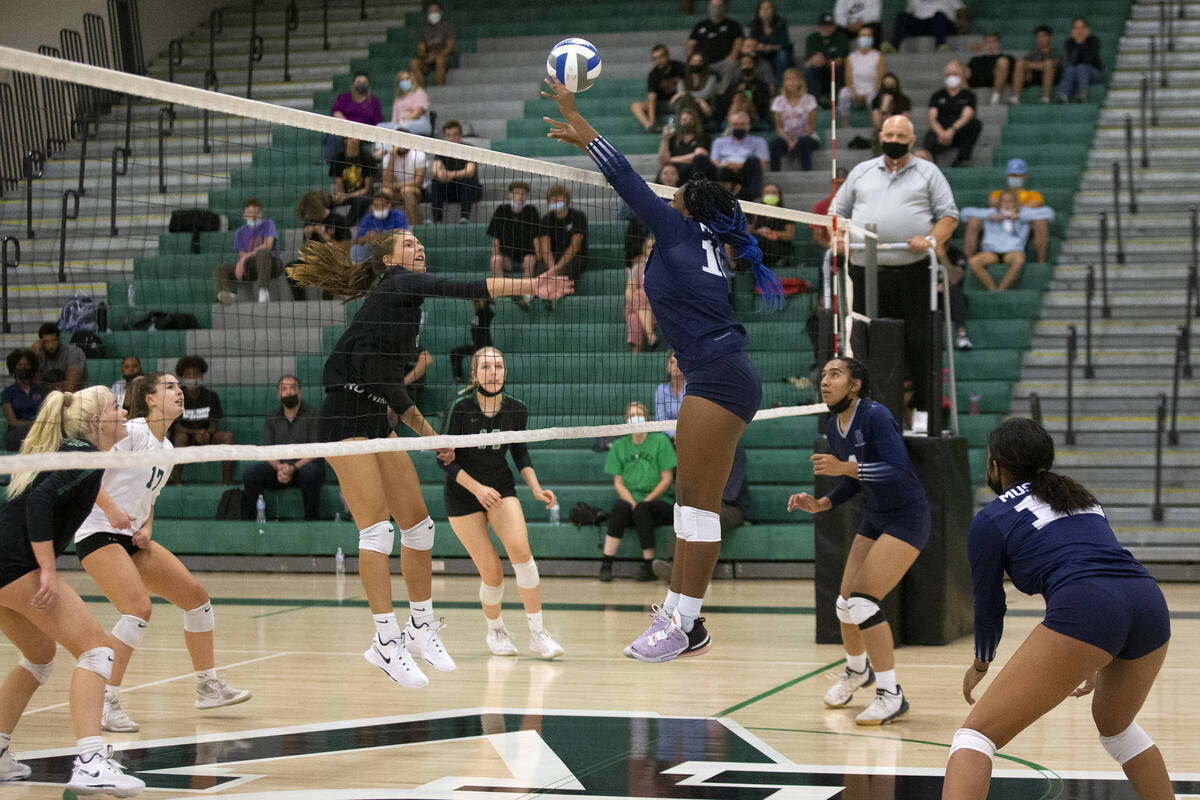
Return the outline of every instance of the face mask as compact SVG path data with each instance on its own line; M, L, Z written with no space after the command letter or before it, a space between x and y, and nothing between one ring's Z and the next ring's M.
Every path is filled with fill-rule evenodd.
M858 37L858 45L860 49L868 49L872 47L873 43L873 37Z
M698 64L694 64L689 66L690 70L695 73L699 73L703 71L705 65Z
M260 219L245 219L245 225L250 228L253 229L257 228L261 223L263 221Z
M765 204L773 206L779 205L780 201L780 195L764 195L761 201Z
M490 391L481 386L476 387L476 392L488 398L495 397L502 394L504 389L503 384L497 391Z
M994 473L990 462L986 471L986 478L988 486L996 495L1003 494L1004 488L1000 481L998 468Z
M200 388L203 384L202 379L194 378L184 378L179 381L181 386L189 389Z
M741 71L744 78L748 78L753 77L756 68L750 67L747 68L743 68Z
M769 12L764 12L759 15L762 22L766 23L770 23L773 17L773 14Z
M526 202L519 200L511 200L510 203L511 208L515 211L520 211L524 206Z
M952 74L945 77L944 84L949 89L955 89L959 87L961 83L961 78L957 75Z
M123 372L122 377L127 383L130 382L140 375L142 373L124 374Z
M881 149L885 156L893 160L897 160L905 156L909 151L909 146L901 142L890 141L881 143Z
M636 414L628 417L627 422L629 424L638 424L643 423L646 421L644 417L640 415Z
M710 7L708 14L710 20L714 22L719 22L723 19L724 15L723 11L719 8Z
M300 397L297 395L290 395L280 398L281 405L288 409L296 408L300 402Z
M737 140L742 140L748 135L748 131L746 129L742 129L733 129L732 134L733 138Z
M1009 187L1019 189L1023 187L1024 183L1024 176L1007 176L1007 182Z
M831 404L826 404L829 411L835 414L840 414L849 408L852 401L848 391L847 394L840 400Z
M23 381L27 381L32 379L35 373L32 368L19 368L15 370L14 376L18 380Z
M430 12L427 17L428 21L431 25L435 25L439 23L442 17L441 12Z
M548 204L547 208L551 212L557 212L562 210L566 207L564 201L556 201Z
M390 212L387 210L373 210L372 213L375 219L382 220L386 219L389 215Z
M354 90L360 94L366 94L369 89L369 84L365 82L362 82L354 84Z
M413 85L411 80L402 80L398 82L398 88L403 92L407 92L411 90Z

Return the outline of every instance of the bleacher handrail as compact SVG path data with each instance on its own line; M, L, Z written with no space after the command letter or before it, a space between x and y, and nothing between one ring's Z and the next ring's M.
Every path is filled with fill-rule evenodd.
M1165 393L1159 393L1156 411L1155 442L1154 498L1151 515L1154 522L1162 522L1164 518L1164 510L1162 502L1163 437L1167 411L1167 397Z
M1085 354L1084 377L1088 379L1095 379L1095 370L1093 362L1093 304L1095 293L1095 271L1093 265L1089 264L1086 269L1085 290Z
M8 318L8 270L19 266L21 257L20 240L15 237L5 236L0 239L0 329L4 334L11 333L11 325Z
M1068 325L1066 360L1066 428L1065 443L1073 446L1076 442L1073 414L1074 386L1074 369L1077 356L1078 338L1076 326Z

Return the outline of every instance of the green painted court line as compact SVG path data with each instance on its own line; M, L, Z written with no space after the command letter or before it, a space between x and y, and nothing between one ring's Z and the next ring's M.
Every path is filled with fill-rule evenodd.
M252 619L262 618L284 614L306 609L312 607L308 605L304 605L281 609L276 611L268 612L262 614L252 615Z
M845 663L845 657L836 661L793 679L716 713L713 717L722 717L730 714L806 680L814 676L830 670Z

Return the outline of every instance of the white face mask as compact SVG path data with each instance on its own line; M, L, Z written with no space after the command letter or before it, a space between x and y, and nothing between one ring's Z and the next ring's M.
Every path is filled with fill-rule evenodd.
M252 229L256 228L262 223L262 219L261 218L257 219L246 219L245 222L246 226Z
M561 201L553 201L555 202L548 203L547 207L549 211L553 212L557 212L565 209L565 202Z
M873 41L873 37L866 36L868 37L858 37L858 45L860 49L868 49L872 47Z
M961 84L961 79L958 75L952 74L945 77L945 86L949 89L953 89L958 88Z
M514 211L520 211L526 203L522 200L513 199L509 201L511 206Z
M1024 183L1024 176L1007 176L1007 182L1009 187L1018 189L1023 187Z
M439 23L442 17L441 12L430 12L427 17L429 24L435 25Z
M638 424L643 423L646 421L644 417L638 414L634 414L627 419L627 423L632 424Z
M389 210L373 210L372 212L375 219L382 220L386 219L389 215Z

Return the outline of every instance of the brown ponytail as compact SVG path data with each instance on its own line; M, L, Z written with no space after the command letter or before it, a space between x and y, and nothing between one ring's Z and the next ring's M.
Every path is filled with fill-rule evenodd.
M126 395L129 419L142 418L147 417L149 412L148 403L146 399L147 395L155 392L159 381L170 373L156 371L146 375L137 377L129 384Z
M384 257L392 255L396 235L413 235L405 230L380 234L373 245L371 255L360 264L354 264L345 250L337 244L310 240L300 251L300 261L287 268L288 276L301 285L317 287L334 295L344 297L347 301L365 296L378 277L392 267L383 262Z

